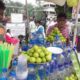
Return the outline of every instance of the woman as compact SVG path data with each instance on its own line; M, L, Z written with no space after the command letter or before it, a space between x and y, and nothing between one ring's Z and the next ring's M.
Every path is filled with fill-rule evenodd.
M40 36L41 34L43 38L45 38L45 34L44 27L41 23L41 21L35 21L37 28L36 34L37 33L38 34L39 32ZM40 37L39 35L38 37Z

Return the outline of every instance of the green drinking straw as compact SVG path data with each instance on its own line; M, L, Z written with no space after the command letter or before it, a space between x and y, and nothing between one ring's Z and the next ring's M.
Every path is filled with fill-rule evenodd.
M11 45L6 43L2 43L1 45L0 43L0 73L1 73L3 68L7 68L8 69L9 68L12 57L14 49L14 47L11 43Z
M5 52L4 58L5 56L4 60L5 64L4 63L4 68L9 68L7 67L8 61L8 60L10 52L7 48L4 52Z
M0 47L0 75L2 71L3 61L3 54L1 44Z
M9 45L8 48L9 50L10 48L10 51L8 61L7 67L11 66L10 65L10 63L12 59L14 48L14 46L13 45Z

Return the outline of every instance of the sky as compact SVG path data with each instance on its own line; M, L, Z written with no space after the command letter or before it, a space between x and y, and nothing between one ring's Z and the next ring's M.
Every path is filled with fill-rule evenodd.
M36 5L36 0L27 0L28 3L30 3L34 5ZM15 2L20 2L24 4L25 4L25 2L26 0L11 0Z

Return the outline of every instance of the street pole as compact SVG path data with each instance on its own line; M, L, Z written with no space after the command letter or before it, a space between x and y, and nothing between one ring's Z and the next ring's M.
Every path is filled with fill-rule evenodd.
M26 28L25 27L26 31L26 38L28 42L29 32L29 18L28 9L28 5L27 0L25 0L25 4L26 2L25 6L27 19Z

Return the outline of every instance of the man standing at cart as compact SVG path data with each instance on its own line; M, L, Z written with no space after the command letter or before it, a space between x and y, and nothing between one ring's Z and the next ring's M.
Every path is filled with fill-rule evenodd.
M49 27L46 32L46 35L50 35L50 34L54 28L55 27L57 27L66 39L66 43L69 43L69 26L67 24L67 17L65 13L59 13L57 17L57 23L53 26Z

